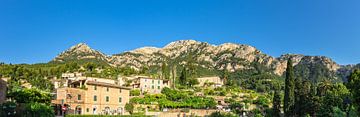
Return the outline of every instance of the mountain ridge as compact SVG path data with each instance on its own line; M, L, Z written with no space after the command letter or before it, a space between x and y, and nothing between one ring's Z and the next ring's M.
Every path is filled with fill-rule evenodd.
M294 66L301 66L301 69L308 69L310 75L318 67L323 69L320 73L335 74L330 76L336 77L336 74L343 74L341 72L348 72L348 70L353 70L347 65L340 65L338 64L330 58L325 56L311 56L299 54L284 54L279 57L274 57L263 53L255 47L248 45L232 43L225 43L218 45L213 45L206 42L202 42L193 40L178 40L170 43L161 48L155 47L144 47L108 56L99 51L92 49L84 43L80 43L61 53L54 59L51 61L64 62L71 60L92 59L103 61L112 66L126 67L130 67L136 70L140 70L144 67L159 66L165 61L170 64L181 65L185 64L189 56L194 60L197 66L208 69L221 70L225 69L231 72L234 72L240 70L247 70L256 68L257 67L252 65L255 63L267 69L271 72L278 75L282 75L286 69L287 60L291 57L294 62ZM344 66L348 66L346 70L343 70Z

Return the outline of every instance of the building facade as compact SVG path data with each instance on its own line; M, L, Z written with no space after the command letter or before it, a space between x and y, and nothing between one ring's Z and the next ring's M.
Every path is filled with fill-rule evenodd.
M52 101L53 104L58 105L65 106L67 109L66 114L98 115L100 114L105 115L122 115L127 114L125 111L125 104L129 102L130 92L130 88L120 86L120 85L116 84L116 81L110 79L94 78L82 78L80 77L75 80L70 80L67 87L61 87L56 90L56 99ZM56 115L62 115L62 110L57 110Z
M133 87L133 89L139 89L142 93L142 94L146 93L155 94L161 93L161 91L164 87L168 87L170 86L169 82L170 84L169 80L157 79L155 79L147 77L139 77L135 79L134 80L132 85Z

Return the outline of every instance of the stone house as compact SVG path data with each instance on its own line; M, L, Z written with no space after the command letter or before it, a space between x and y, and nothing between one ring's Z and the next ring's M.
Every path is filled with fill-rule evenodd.
M146 77L139 77L133 80L132 88L135 89L139 89L143 95L143 93L157 94L162 92L160 91L165 87L170 87L170 82L169 80L161 79L157 79Z
M85 77L74 77L66 80L67 86L62 86L56 89L56 98L51 102L55 105L62 107L66 106L67 110L66 113L69 114L96 115L100 114L107 115L120 115L127 114L125 111L125 104L129 102L130 94L130 88L125 87L118 85L116 80L99 78ZM62 115L63 111L59 108L56 112L57 115Z

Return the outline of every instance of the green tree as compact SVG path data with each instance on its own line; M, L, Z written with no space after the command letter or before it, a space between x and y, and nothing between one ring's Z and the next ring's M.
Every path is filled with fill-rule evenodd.
M273 103L272 107L273 105L272 110L272 116L275 117L280 117L281 109L281 98L280 94L278 90L275 90L273 98L273 102L272 105Z
M188 81L188 85L191 87L200 83L198 81L196 78L190 78Z
M230 75L230 72L228 70L224 69L221 73L220 79L221 78L223 80L224 84L228 85L227 82L228 79Z
M30 89L23 89L17 88L19 89L11 89L14 91L9 91L9 92L7 96L12 99L16 101L18 103L30 103L34 102L41 103L45 103L49 104L51 100L51 95L49 93L45 92L39 90L34 88Z
M345 111L344 99L349 96L350 93L348 89L341 83L338 83L330 85L330 87L326 92L321 98L321 104L319 112L318 111L317 115L322 116L330 116L334 113L334 109L332 108L338 108L342 110L343 111Z
M350 91L352 95L353 100L352 103L356 108L356 110L358 114L359 117L360 115L360 70L356 69L358 70L353 71L349 77L348 80L347 86Z
M165 62L163 62L161 67L162 77L164 79L169 79L170 76L170 72L168 67Z
M135 89L130 91L130 96L139 96L141 92L139 89Z
M26 116L35 117L49 117L54 116L55 113L54 112L53 108L49 105L48 105L41 103L31 102L33 103L27 103L25 107L26 115Z
M134 105L131 103L126 103L125 106L125 110L129 112L131 114L133 114L134 109Z
M303 87L302 86L302 80L298 77L296 78L295 78L294 82L295 86L294 91L294 103L293 110L294 108L293 113L295 115L299 115L300 113L300 108L302 104L301 101L300 96L302 95L301 92Z
M197 74L196 70L197 72L197 69L195 63L196 61L194 60L196 60L193 56L193 54L190 54L188 57L186 62L187 62L185 66L187 71L187 76L191 78L195 77Z
M308 108L312 105L311 90L312 86L310 82L310 81L305 80L305 81L298 80L296 83L296 92L295 96L296 98L295 103L295 107L294 111L295 115L302 117L306 115L306 114L310 114L313 108Z
M309 96L309 102L308 102L309 104L307 108L311 110L309 111L308 111L311 116L316 116L316 111L317 113L321 105L320 102L320 98L321 97L317 96L316 92L317 93L316 91L317 89L316 90L317 86L313 83L311 83L311 88Z
M90 63L86 63L84 66L87 70L87 71L91 72L95 70L96 66L96 64L92 62L88 62Z
M294 80L294 73L292 63L292 61L290 57L287 63L286 76L285 83L285 87L284 104L284 108L285 116L288 117L293 116L293 111L294 101L294 91L295 87Z
M180 84L182 85L186 85L187 83L187 71L185 67L184 67L182 71L181 72L179 79Z

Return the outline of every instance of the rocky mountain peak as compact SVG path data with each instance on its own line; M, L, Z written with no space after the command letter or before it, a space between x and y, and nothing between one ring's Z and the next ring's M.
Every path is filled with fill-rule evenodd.
M78 52L91 52L96 51L92 49L85 43L80 43L79 44L72 46L68 51L80 53Z
M65 51L61 53L54 59L52 61L62 62L64 61L73 60L88 59L92 59L107 60L107 56L104 54L100 52L89 47L87 44L83 43L80 43L71 47Z
M172 48L180 46L187 46L196 44L200 44L202 43L194 40L178 40L180 41L175 41L170 43L164 47L165 49L168 48Z
M130 51L131 52L139 54L152 54L160 51L161 49L162 48L152 47L144 47Z

